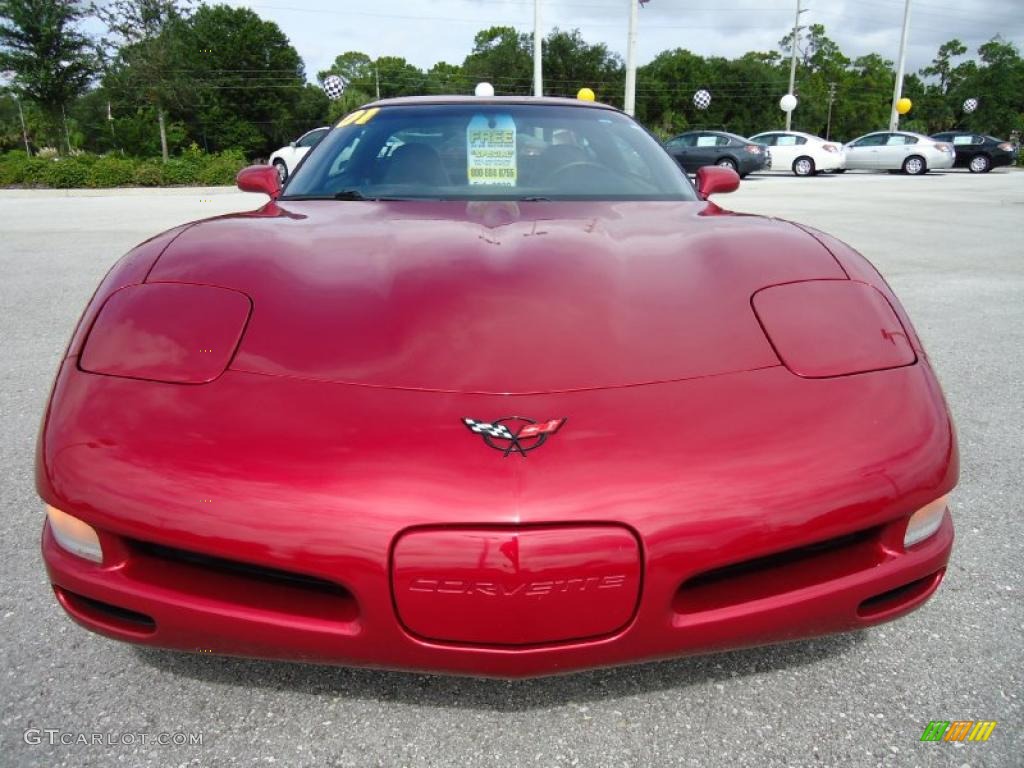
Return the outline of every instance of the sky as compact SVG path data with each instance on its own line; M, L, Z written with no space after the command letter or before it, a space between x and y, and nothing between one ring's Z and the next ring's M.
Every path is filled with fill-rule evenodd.
M425 70L438 61L460 63L471 50L475 33L492 25L511 25L524 32L533 31L533 0L257 0L228 0L232 5L248 7L279 25L304 59L310 80L339 54L354 49L375 58L384 55L400 56ZM734 57L751 50L777 50L778 41L792 28L797 0L651 0L639 11L638 64L646 63L663 50L683 47L698 54ZM940 43L959 37L974 55L978 45L998 34L1024 49L1024 0L912 0L906 71L913 72L930 63ZM897 57L905 0L802 0L801 24L820 23L850 58L875 51L894 61ZM625 55L629 0L542 0L543 30L579 28L587 42L604 42L612 51Z

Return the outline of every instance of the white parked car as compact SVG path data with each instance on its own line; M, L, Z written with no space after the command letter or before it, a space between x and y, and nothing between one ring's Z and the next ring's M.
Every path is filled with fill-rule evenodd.
M953 145L921 134L903 131L880 131L867 134L844 145L847 169L902 171L911 175L921 175L930 170L951 168L955 161L955 151Z
M282 184L295 169L303 157L322 139L326 136L330 129L329 127L320 127L307 132L298 139L277 150L270 155L269 161L277 170Z
M789 171L798 176L812 176L819 172L835 171L845 169L842 145L807 133L792 131L767 131L750 137L750 141L768 147L772 171Z

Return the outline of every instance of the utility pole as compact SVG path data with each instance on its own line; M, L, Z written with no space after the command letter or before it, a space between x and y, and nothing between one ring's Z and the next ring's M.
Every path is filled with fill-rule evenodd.
M380 98L379 66L375 63L375 81L376 99L379 100Z
M908 38L911 0L905 0L905 7L899 54L898 64L891 108L889 130L894 131L898 128L899 116L897 109L897 103L902 96L902 91L905 66L906 47Z
M788 94L795 96L794 92L795 86L795 76L797 60L797 44L800 27L799 22L801 13L804 12L801 6L801 0L797 0L796 5L796 10L791 42L791 64ZM786 123L785 130L790 131L792 123L792 110L786 111Z
M638 0L630 0L630 11L628 32L624 103L624 111L632 117L635 113L636 63L636 45L638 14Z
M533 47L533 63L534 97L543 97L542 51L541 10L541 0L534 0L534 24Z
M830 140L830 131L832 114L832 110L835 99L837 85L835 81L829 81L828 112L826 134L826 140Z

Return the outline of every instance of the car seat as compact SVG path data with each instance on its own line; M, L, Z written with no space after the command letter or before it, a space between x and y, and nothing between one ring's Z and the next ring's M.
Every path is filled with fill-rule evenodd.
M385 184L418 185L432 187L445 187L450 185L450 180L437 151L428 145L421 143L408 143L400 146L392 153L384 180Z

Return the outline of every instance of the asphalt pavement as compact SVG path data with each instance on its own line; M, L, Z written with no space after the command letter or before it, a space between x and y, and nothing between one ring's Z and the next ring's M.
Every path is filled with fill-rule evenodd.
M736 193L717 199L724 207L792 219L834 233L871 258L908 308L939 375L959 430L963 474L953 500L958 539L945 582L930 603L907 618L864 632L781 646L525 681L505 682L219 658L136 649L90 633L73 624L58 607L45 577L38 546L43 511L33 486L33 444L52 377L78 314L110 265L135 243L168 227L197 217L256 207L261 197L222 189L116 190L87 193L0 191L0 542L3 567L0 705L0 765L5 766L529 766L954 766L1024 766L1024 580L1021 566L1024 529L1024 171L1002 170L981 177L954 172L912 177L852 173L828 177L751 176ZM921 743L921 734L931 720L995 720L998 724L986 743Z

